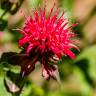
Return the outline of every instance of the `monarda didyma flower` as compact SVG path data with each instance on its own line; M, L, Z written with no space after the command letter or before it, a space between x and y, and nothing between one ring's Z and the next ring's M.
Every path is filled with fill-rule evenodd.
M52 14L54 9L54 6L50 11L47 17L46 14L46 9L44 8L40 8L40 10L35 9L33 12L34 14L33 18L31 15L29 18L26 18L26 22L24 28L23 26L22 32L21 32L23 36L19 41L19 47L23 48L23 50L21 54L26 54L26 55L22 57L21 64L21 72L22 76L26 76L27 75L34 70L36 62L39 61L41 63L42 69L42 75L43 75L45 79L49 79L51 77L55 78L54 73L57 67L56 68L55 63L59 60L60 60L63 55L68 56L72 59L76 56L75 55L71 50L71 48L77 48L75 49L79 50L78 47L75 46L74 43L73 37L75 36L74 32L70 29L78 24L73 24L72 26L68 27L68 23L66 19L65 17L64 19L64 12L63 12L60 17L60 12L58 9L53 16Z

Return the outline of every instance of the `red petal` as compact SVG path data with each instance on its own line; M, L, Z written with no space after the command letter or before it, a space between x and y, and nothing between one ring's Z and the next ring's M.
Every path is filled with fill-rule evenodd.
M76 58L75 57L75 54L70 50L66 50L65 54L66 52L66 56L67 55L72 59Z

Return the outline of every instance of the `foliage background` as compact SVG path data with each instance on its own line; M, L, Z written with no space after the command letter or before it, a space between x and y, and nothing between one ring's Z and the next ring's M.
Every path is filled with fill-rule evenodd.
M61 82L61 86L55 81L54 80L46 81L42 78L41 74L41 70L39 65L37 65L35 71L34 71L28 76L27 81L25 85L21 95L24 96L73 96L96 96L96 0L55 0L56 4L56 6L60 8L65 11L66 16L68 17L70 22L74 23L75 22L79 22L78 26L73 29L76 30L77 37L80 41L78 46L79 46L81 51L79 54L76 50L72 50L76 53L77 56L75 60L71 60L67 57L63 57L63 62L59 62L58 67L59 65L60 76ZM20 52L20 50L17 43L21 35L16 31L12 29L21 28L24 23L24 19L22 14L21 13L21 9L26 15L27 16L32 15L31 11L32 11L33 6L38 8L38 7L40 3L42 7L43 5L42 0L0 0L0 56L5 52ZM18 73L20 68L17 67L19 66L13 66L9 64L4 63L0 63L0 96L11 96L11 95L6 89L4 85L4 79L7 75L6 71L10 70L17 74ZM47 10L48 12L53 4L52 0L48 0L47 3ZM15 78L15 75L11 75L14 76L11 78Z

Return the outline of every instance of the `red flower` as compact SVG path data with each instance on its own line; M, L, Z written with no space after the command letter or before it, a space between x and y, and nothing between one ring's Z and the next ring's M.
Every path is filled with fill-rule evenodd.
M21 70L21 72L24 76L25 75L29 74L34 68L36 62L39 61L40 61L41 64L43 69L43 75L47 80L50 76L53 77L54 77L53 73L56 68L54 65L50 64L50 62L54 62L59 60L62 56L63 55L67 55L71 58L73 59L75 56L75 55L71 50L73 47L77 49L79 48L77 47L72 43L75 41L71 39L75 36L74 32L72 32L71 28L77 25L75 24L71 25L73 26L68 27L68 23L66 19L65 17L64 19L64 11L60 17L59 15L59 11L58 9L54 15L55 16L51 16L54 8L52 8L47 18L46 16L46 12L45 8L43 9L40 8L40 11L39 11L35 9L34 11L34 15L33 17L31 16L27 19L25 25L22 30L23 30L22 33L23 37L19 40L19 47L24 47L24 49L23 53L28 54L30 59L28 60L25 58L24 58Z

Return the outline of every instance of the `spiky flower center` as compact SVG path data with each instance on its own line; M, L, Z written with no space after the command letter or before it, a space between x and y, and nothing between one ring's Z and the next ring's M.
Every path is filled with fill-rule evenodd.
M46 17L46 12L45 7L43 10L41 7L39 11L35 9L33 12L33 17L31 16L27 19L25 25L22 30L22 34L23 36L19 41L19 45L20 47L24 47L24 51L27 55L28 53L30 58L31 56L31 62L28 62L30 63L25 66L27 66L26 68L24 67L23 66L22 71L23 69L22 74L25 69L27 70L26 73L30 68L30 70L32 69L32 65L35 65L36 61L40 61L44 70L42 71L44 72L43 74L45 75L45 72L43 71L46 71L48 76L45 78L52 76L53 69L55 69L56 68L49 64L49 62L53 60L54 61L58 61L62 56L63 55L67 55L71 58L73 59L75 56L75 55L70 49L74 47L74 48L79 49L73 43L74 39L73 41L72 39L75 35L73 31L70 29L75 26L76 26L76 24L72 24L74 25L68 27L68 19L67 21L65 17L64 19L64 13L63 11L60 17L60 12L58 9L55 13L53 17L52 15L54 7L53 7L49 13L48 17ZM25 47L23 46L26 45Z

